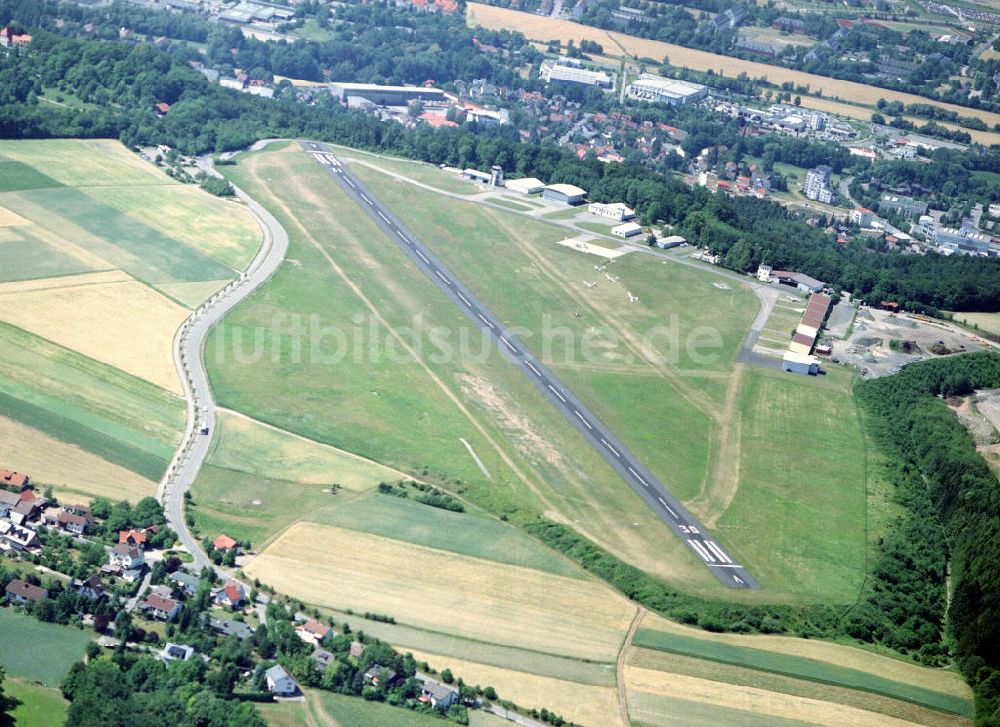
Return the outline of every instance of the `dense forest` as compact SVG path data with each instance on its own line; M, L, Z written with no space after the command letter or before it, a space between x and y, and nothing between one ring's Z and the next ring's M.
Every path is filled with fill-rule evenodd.
M1000 561L1000 484L959 421L939 397L962 396L978 389L1000 387L1000 354L986 353L937 359L908 367L897 375L861 383L856 392L871 416L871 432L889 460L889 469L900 501L908 511L882 551L865 605L854 613L852 626L867 632L887 630L923 649L933 648L934 636L944 630L945 565L950 556L952 595L946 626L959 666L976 692L976 724L982 727L1000 726L1000 576L995 565Z

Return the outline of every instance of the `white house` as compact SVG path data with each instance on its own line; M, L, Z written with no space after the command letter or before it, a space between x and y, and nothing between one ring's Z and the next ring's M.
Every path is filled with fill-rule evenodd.
M298 687L290 675L279 665L275 665L266 670L265 675L268 690L277 696L292 696L297 693Z

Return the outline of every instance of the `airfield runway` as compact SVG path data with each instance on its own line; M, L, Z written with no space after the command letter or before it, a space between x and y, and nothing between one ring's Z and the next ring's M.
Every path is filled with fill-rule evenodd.
M503 325L439 259L355 177L348 171L324 144L305 141L301 146L326 169L337 183L414 262L421 271L453 300L471 322L488 333L504 356L518 367L522 372L624 479L715 576L724 586L742 589L758 588L759 584L722 547L649 470L535 357Z

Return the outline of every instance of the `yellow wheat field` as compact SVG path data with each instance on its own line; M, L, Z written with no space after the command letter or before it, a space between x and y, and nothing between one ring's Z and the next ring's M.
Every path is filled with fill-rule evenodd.
M627 601L596 581L568 578L338 528L300 522L289 529L245 568L246 573L296 598L325 607L378 612L393 616L398 622L484 641L574 657L613 661L634 609Z
M732 685L721 682L673 673L668 673L626 665L624 677L627 691L644 693L751 712L757 714L797 720L827 727L912 727L913 723L886 715L821 700L794 696L752 687Z
M0 459L5 467L29 473L33 482L42 485L52 485L56 492L70 490L78 499L78 493L85 493L93 497L102 496L117 501L125 498L133 502L155 492L157 483L73 445L57 440L38 430L11 419L0 416Z
M605 727L621 724L616 688L589 685L522 672L436 654L406 649L418 661L425 661L434 669L441 672L446 667L469 684L494 687L500 698L511 701L525 708L544 708L578 724Z
M182 392L172 355L173 335L190 312L140 282L130 279L81 285L79 275L49 280L51 287L28 291L0 293L0 319L60 345L120 369L177 394Z

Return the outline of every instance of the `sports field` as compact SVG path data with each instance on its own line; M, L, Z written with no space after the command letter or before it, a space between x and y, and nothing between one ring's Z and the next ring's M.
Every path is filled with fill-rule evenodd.
M467 324L463 316L355 206L313 160L294 148L248 156L239 166L226 168L237 183L270 207L290 233L289 261L257 296L231 314L207 344L210 372L220 403L255 418L454 489L494 513L520 522L541 513L601 530L628 551L709 586L712 580L649 510L590 447L583 446L577 431L539 397L535 389ZM426 331L441 330L454 355L441 355ZM258 340L258 355L242 362L231 352L251 349ZM307 332L296 340L289 334L296 323ZM462 441L468 443L486 470L481 469ZM268 183L272 178L285 180L280 189Z
M475 204L456 202L362 167L355 172L386 203L506 322L536 333L554 329L566 334L523 339L620 437L749 565L773 598L793 597L850 603L858 592L864 563L864 470L855 454L865 446L849 391L850 377L838 369L822 380L767 375L763 369L736 367L733 359L758 305L755 296L739 283L637 252L608 264L605 271L594 270L596 258L550 244L565 236L565 229ZM646 559L622 531L581 519L580 529L627 560L670 579L677 573L661 556ZM716 342L704 362L684 348L688 335L699 329ZM823 457L809 461L801 457L813 441L831 441ZM785 326L777 317L795 318L794 305L779 300L774 327ZM837 519L839 539L828 539L822 529L832 516ZM788 334L776 331L763 334L777 339ZM686 579L684 589L698 588ZM640 300L630 304L627 292Z
M803 95L802 106L844 115L868 121L877 99L898 100L905 104L920 103L932 104L965 116L975 116L991 127L1000 121L1000 114L987 112L929 99L913 94L889 90L854 82L835 79L776 66L719 55L659 41L632 36L580 24L570 21L536 15L478 3L470 3L467 8L468 24L495 30L503 29L522 32L530 39L543 41L554 40L579 42L584 39L599 42L608 54L614 56L624 53L641 58L650 58L658 62L667 57L671 65L702 71L712 70L722 75L734 77L744 72L752 78L766 78L775 85L788 82L807 87L812 91L822 90L824 99ZM988 145L1000 142L1000 133L962 129L971 135L974 141ZM952 128L961 128L951 124L944 124Z

